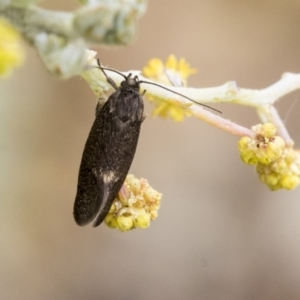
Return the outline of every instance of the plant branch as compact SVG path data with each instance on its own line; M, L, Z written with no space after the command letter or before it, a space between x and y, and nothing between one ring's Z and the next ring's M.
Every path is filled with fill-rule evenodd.
M57 12L48 10L32 5L26 5L24 1L16 1L8 5L6 0L0 0L0 17L7 18L22 35L26 41L36 49L49 71L56 76L63 78L67 78L78 74L83 70L85 62L84 57L86 48L88 43L93 43L109 45L126 45L130 43L135 35L136 29L136 21L144 12L146 8L146 2L143 0L129 0L125 1L121 0L99 0L87 1L86 5L72 12Z
M154 85L150 85L143 83L141 85L141 90L146 90L146 95L152 96L160 99L163 101L170 101L178 103L195 116L200 119L219 128L238 136L248 136L254 138L256 133L247 128L225 119L196 104L191 105L190 101L178 95ZM86 55L86 61L87 67L85 71L80 74L86 80L97 97L103 97L103 93L113 88L107 83L106 78L98 67L95 57L97 52L93 51L87 50ZM118 74L112 71L106 70L107 75L119 86L121 82L125 79ZM160 85L179 93L186 95L185 91L187 91L191 88L182 88L166 86L162 84ZM144 80L150 82L154 82L141 76L139 71L130 71L128 72L122 72L125 76L130 73L134 76L138 76L141 81Z
M256 90L238 88L235 82L230 82L218 87L197 89L195 88L173 87L162 85L169 89L182 94L200 103L215 103L219 102L226 103L234 103L256 107L259 115L263 122L272 122L276 127L279 135L283 137L288 146L292 146L293 142L288 133L273 104L281 97L295 90L300 88L300 74L285 73L279 81L264 89ZM141 90L147 90L146 95L161 99L162 101L175 102L184 107L188 111L198 118L221 129L238 136L248 136L254 139L255 133L251 130L204 109L200 105L191 104L188 100L154 85L141 84ZM106 82L106 78L98 67L95 57L96 52L87 50L86 55L86 62L87 68L81 75L89 84L91 88L98 97L102 95L104 91L111 89L110 85ZM123 77L111 71L105 71L119 86ZM140 75L140 71L121 72L127 76L130 72L133 76L137 75L141 81L152 81Z

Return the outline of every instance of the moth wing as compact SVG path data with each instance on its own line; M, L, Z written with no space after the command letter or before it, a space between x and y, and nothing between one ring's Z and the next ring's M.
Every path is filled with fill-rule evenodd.
M115 94L114 97L110 97L107 103L101 108L97 107L96 118L90 132L84 149L78 177L77 193L75 198L74 209L74 215L75 221L78 225L82 226L86 225L94 220L100 211L108 206L106 204L109 187L105 179L105 170L109 160L113 158L109 154L111 146L110 141L113 122L110 111L114 108L114 104L117 94Z
M101 203L101 199L99 196L99 188L97 184L97 179L93 171L83 168L81 168L79 179L80 184L78 184L77 191L74 206L74 216L75 220L78 225L83 226L91 222L96 216L99 210Z
M77 224L82 226L88 224L96 218L94 223L94 227L98 226L105 218L109 211L114 199L118 193L126 177L134 156L138 140L140 128L143 118L143 100L137 92L133 97L130 93L121 93L119 90L112 94L102 108L97 111L96 117L85 146L81 163L79 174L77 193L74 206L74 217Z
M101 200L102 204L100 208L99 209L99 213L93 225L95 227L99 226L103 221L107 215L111 207L112 203L114 199L115 198L111 199L110 195L109 188L107 185L103 185L103 187L101 195Z

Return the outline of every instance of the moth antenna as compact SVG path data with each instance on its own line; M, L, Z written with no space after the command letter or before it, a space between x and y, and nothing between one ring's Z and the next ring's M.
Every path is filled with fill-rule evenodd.
M109 77L104 70L108 68L104 68L102 67L99 59L97 59L97 62L99 67L105 76L108 83L116 90L118 90L118 88L116 84L112 79L112 78ZM122 75L124 76L123 73ZM126 80L126 77L125 78Z
M222 112L216 109L204 104L196 102L196 101L180 93L174 91L161 85L154 83L146 81L139 81L139 83L143 83L150 84L156 86L157 86L171 92L187 99L194 103L205 107L210 109L214 111L222 114Z
M99 67L102 71L106 77L107 78L109 78L105 72L104 70L106 70L114 72L118 74L124 78L126 81L127 76L126 76L120 72L116 70L110 68L104 67L101 66L100 61L98 58L97 61Z

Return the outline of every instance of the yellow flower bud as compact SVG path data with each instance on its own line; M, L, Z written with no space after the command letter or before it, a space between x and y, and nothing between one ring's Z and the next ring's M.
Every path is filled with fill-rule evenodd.
M266 123L261 126L260 134L264 136L264 137L271 138L271 137L275 136L276 132L276 130L275 126L271 123Z
M158 197L161 197L161 194L154 190L155 189L149 188L145 191L144 195L144 199L145 198L147 202L151 202L156 201L154 200Z
M266 155L270 161L274 161L280 157L282 155L283 149L274 142L269 142L266 148ZM278 136L277 138L279 138Z
M299 153L294 151L293 149L289 149L289 151L286 151L285 154L284 159L287 164L295 163L294 162L296 159L297 161L297 155L298 157Z
M275 172L280 173L284 173L288 168L288 166L286 160L282 158L279 159L273 163L272 168Z
M265 183L269 186L276 186L278 183L279 179L277 174L276 173L272 173L265 176Z
M241 153L241 155L240 156L244 163L251 165L253 165L257 164L258 160L258 159L253 152L249 151L249 152L244 151L246 152Z
M274 136L272 143L275 145L277 146L275 147L282 149L280 150L284 150L286 146L285 141L279 136Z
M137 178L133 177L129 183L130 185L130 187L134 194L137 195L140 191L141 187L141 183L140 182Z
M261 182L266 183L266 174L263 173L259 175L259 178Z
M238 149L241 151L247 150L249 147L249 145L252 140L251 141L250 137L245 137L247 136L243 137L239 140L238 145Z
M115 216L113 214L109 213L105 218L105 220L104 221L107 226L111 228L116 228L118 227L117 220Z
M151 79L159 79L159 77L164 71L164 67L163 63L160 59L154 58L149 61L147 66L143 68L143 75Z
M262 164L266 164L266 165L270 163L271 161L271 159L267 156L265 151L260 151L256 154L258 154L257 161Z
M281 183L282 188L289 190L291 190L295 188L299 185L299 181L300 181L299 177L295 175L285 175L280 181L280 185Z
M150 216L151 220L155 220L158 216L158 211L156 210L151 210L150 212Z
M133 220L132 216L128 216L122 215L118 217L117 218L117 224L119 229L124 232L129 230L132 229L133 225Z
M21 38L18 32L4 19L0 19L0 77L7 77L15 67L19 66L23 61L24 57L24 53L23 49L21 45Z
M139 215L138 217L134 219L134 223L135 227L141 228L143 229L149 227L151 219L150 216L150 214L146 213Z
M111 209L110 207L109 213L112 213L116 211L116 205L114 204L112 204Z

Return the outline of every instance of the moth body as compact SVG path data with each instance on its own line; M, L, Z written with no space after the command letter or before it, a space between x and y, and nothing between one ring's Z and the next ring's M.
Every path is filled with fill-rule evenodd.
M100 225L108 213L110 209L114 199L121 188L124 182L134 157L138 141L141 125L144 119L143 113L144 109L144 105L143 100L139 91L140 85L137 77L133 78L129 75L109 98L102 108L97 108L96 117L85 145L79 172L78 181L77 192L74 205L74 217L77 224L81 226L85 225L94 220L94 227ZM112 85L116 87L114 83Z

